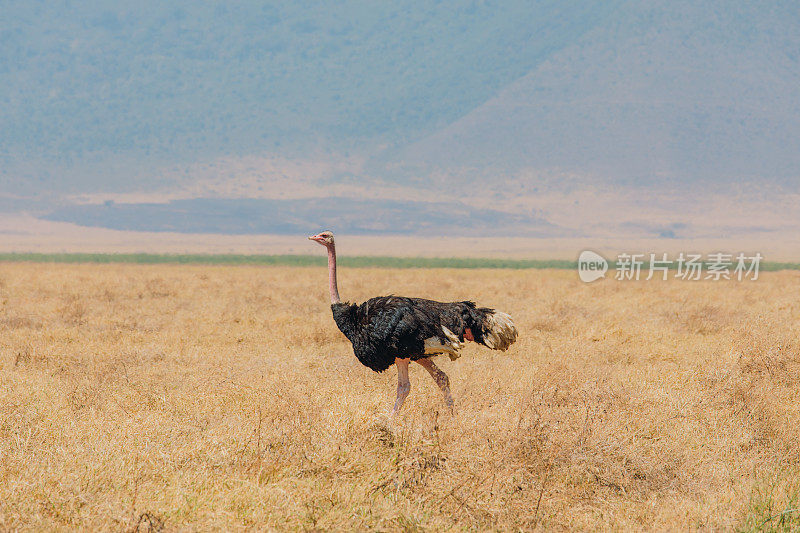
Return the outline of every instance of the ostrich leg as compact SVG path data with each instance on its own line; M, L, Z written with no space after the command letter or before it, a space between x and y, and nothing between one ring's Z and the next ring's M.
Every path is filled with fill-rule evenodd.
M398 379L397 398L393 408L390 414L392 417L397 414L402 407L404 401L408 395L411 387L409 377L409 367L410 359L404 359L396 358L395 362L398 372Z
M436 366L432 360L428 358L423 358L416 361L428 371L442 391L446 403L451 412L453 411L454 405L450 390L450 385L448 376Z

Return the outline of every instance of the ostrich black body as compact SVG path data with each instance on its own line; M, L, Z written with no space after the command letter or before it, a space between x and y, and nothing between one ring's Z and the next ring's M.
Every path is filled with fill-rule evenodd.
M333 316L338 327L351 342L356 356L361 363L377 372L382 372L394 364L396 358L408 358L416 360L426 357L424 344L426 339L437 338L442 342L447 342L442 326L456 335L463 342L465 330L469 327L475 342L484 344L486 317L496 311L489 308L477 308L474 302L467 301L446 303L424 299L393 296L374 297L361 304L339 303L331 305Z

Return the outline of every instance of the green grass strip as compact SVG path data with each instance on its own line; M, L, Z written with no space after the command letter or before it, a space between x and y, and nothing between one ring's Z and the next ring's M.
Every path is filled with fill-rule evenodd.
M327 260L324 255L256 255L234 254L158 254L136 253L129 254L119 253L55 253L51 254L35 253L0 253L0 261L8 262L61 263L85 263L178 264L234 265L317 266L325 266ZM405 257L370 256L346 256L339 259L341 265L349 267L409 268L514 269L577 269L577 262L568 260L499 259L489 258ZM760 271L800 270L800 263L761 262ZM611 262L608 270L613 271L616 265ZM647 263L641 267L643 272L647 272Z

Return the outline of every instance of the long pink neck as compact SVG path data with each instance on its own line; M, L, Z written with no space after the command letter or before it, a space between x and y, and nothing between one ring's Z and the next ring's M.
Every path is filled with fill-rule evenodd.
M335 245L331 244L328 249L329 286L331 302L333 304L341 303L341 300L338 291L336 265L336 258Z

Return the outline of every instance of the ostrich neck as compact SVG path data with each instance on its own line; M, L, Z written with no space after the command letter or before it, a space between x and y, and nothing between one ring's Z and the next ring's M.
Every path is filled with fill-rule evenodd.
M337 280L336 257L335 246L331 245L328 249L329 284L330 296L332 304L337 304L341 302L338 290Z

